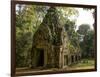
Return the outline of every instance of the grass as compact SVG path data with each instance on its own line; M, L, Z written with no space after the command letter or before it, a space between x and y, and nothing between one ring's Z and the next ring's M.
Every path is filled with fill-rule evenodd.
M95 60L91 59L82 59L80 62L69 66L70 68L74 69L78 68L77 69L79 68L80 69L89 69L87 68L91 69L95 67Z

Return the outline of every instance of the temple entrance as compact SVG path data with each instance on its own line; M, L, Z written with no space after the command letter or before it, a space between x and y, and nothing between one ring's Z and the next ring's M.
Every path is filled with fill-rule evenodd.
M39 48L38 50L37 48L37 53L38 51L37 56L37 67L40 67L44 65L44 50Z
M74 61L74 56L72 54L71 59L72 64Z

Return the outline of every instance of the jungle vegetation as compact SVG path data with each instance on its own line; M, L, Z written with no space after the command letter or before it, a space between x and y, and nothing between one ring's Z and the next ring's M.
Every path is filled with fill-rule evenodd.
M16 4L16 66L19 67L26 67L30 64L28 63L30 59L29 58L30 52L32 48L32 43L33 37L35 33L39 27L41 23L42 23L44 18L47 13L47 10L51 7L49 6L45 6L29 5L22 5L18 4L17 6ZM82 53L82 58L86 58L88 59L92 58L92 60L95 56L94 57L95 50L94 50L95 48L94 43L95 39L94 38L94 33L95 35L94 29L91 29L89 24L84 23L79 26L78 30L76 30L76 22L78 14L78 13L77 9L70 7L55 7L57 10L59 17L57 18L61 21L58 22L60 22L62 26L64 26L68 34L70 41L68 45L69 46L69 50L73 50L78 47L79 47ZM69 18L73 16L76 16L76 19L72 20Z

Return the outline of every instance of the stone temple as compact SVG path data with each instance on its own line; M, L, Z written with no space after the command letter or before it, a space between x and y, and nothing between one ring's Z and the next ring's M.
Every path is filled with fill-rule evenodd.
M64 27L60 24L59 19L59 17L57 11L55 7L50 7L47 12L47 13L44 18L43 21L35 33L33 39L32 51L31 56L32 54L31 63L33 68L39 67L48 68L66 68L71 64L78 62L80 60L81 56L80 50L78 48L72 52L68 49L67 45L70 39L69 40L68 35Z

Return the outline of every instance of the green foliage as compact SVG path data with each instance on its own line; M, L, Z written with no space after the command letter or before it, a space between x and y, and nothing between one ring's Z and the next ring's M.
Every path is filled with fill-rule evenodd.
M87 24L83 24L79 26L79 30L77 31L80 35L80 36L82 39L82 41L80 41L80 46L82 50L82 51L83 55L82 53L83 57L87 58L85 57L89 58L93 58L94 56L95 51L94 50L94 30L91 30L89 25ZM83 34L83 38L82 36Z
M28 63L29 59L29 55L31 51L32 45L33 36L35 32L38 28L41 22L43 22L40 20L44 19L42 17L44 16L45 12L43 10L44 8L44 6L42 10L41 8L43 7L38 7L34 5L18 5L16 6L20 8L18 9L16 9L16 56L17 54L16 59L17 57L16 62L17 67L27 66L29 62Z
M65 25L69 18L73 16L76 16L77 17L79 13L78 12L76 9L69 7L57 7L59 17L60 21L61 24L64 25ZM76 20L75 18L74 20Z
M66 31L68 28L68 33L70 34L71 32L70 38L72 38L77 35L75 31L75 22L72 22L68 20L68 17L78 14L78 12L73 8L58 7L54 7L58 10L56 10L52 7L48 6L44 6L30 5L25 5L19 4L15 6L17 7L15 8L19 8L17 9L16 10L16 66L19 67L24 67L29 66L31 53L33 40L33 37L35 33L39 27L42 23L43 22L50 27L52 31L51 30L52 35L52 39L54 39L53 43L55 43L59 41L60 40L58 34L60 33L57 33L57 29L56 28L54 32L53 29L54 31L54 26L59 26L60 27L64 25L66 21ZM74 45L72 45L68 47L71 49L73 49ZM47 20L50 22L46 22ZM51 10L49 9L50 7L51 9ZM48 13L49 15L46 14ZM67 25L68 23L68 27ZM52 24L53 26L51 26ZM45 18L47 19L44 19Z
M78 40L79 42L78 34L75 30L76 26L74 21L67 20L66 25L65 23L65 28L69 37L70 41L71 39L71 44L75 46L73 47L78 47L79 46L78 43L79 43Z
M86 24L82 24L81 26L80 24L78 31L77 32L82 35L85 35L90 29L90 25Z
M92 30L88 32L84 38L83 42L84 40L84 47L85 45L84 52L84 56L86 57L90 57L94 58L94 52L95 54L94 49L94 31Z
M71 20L67 19L65 26L66 31L70 31L70 32L74 30L75 30L75 26L76 28L75 23L74 21L69 21Z
M70 52L71 53L75 53L75 47L71 44L70 40L67 45L67 47Z
M69 39L70 40L66 43L69 44L67 46L70 52L72 53L79 52L80 51L79 40L78 34L75 30L76 27L75 22L76 21L72 21L68 19L66 22L65 27L65 29L68 35Z

